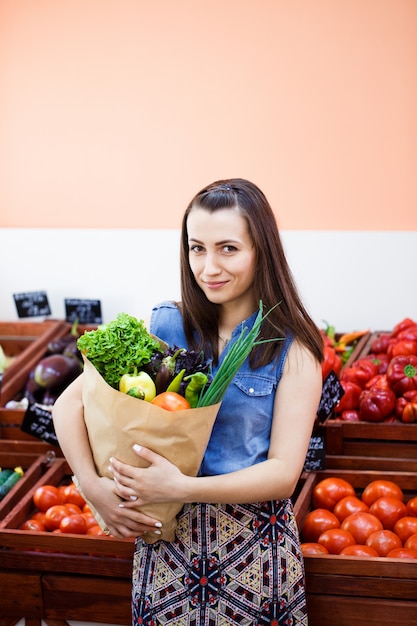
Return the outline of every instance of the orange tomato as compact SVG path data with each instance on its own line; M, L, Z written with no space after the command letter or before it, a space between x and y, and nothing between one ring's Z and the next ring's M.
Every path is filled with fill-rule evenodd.
M151 401L151 403L169 411L177 411L191 408L189 403L184 397L179 394L175 392L166 391L159 394Z
M406 505L402 501L395 497L389 496L383 496L374 501L374 503L369 507L369 512L380 519L384 527L384 529L393 530L395 524L400 518L405 516L407 512Z
M325 531L320 535L317 541L318 543L326 548L329 554L340 554L341 550L347 546L355 544L355 540L351 534L351 533L341 528L333 528Z
M302 528L302 536L304 542L316 542L321 534L326 530L333 528L340 528L340 523L338 519L334 514L334 513L326 509L319 508L311 511L305 517Z
M319 554L328 554L328 550L322 545L318 543L312 542L308 542L306 543L302 543L301 545L301 549L304 556L306 555Z
M73 503L69 502L67 502L63 504L67 510L69 515L76 514L80 514L82 513L82 509L77 505Z
M97 521L91 513L82 513L82 515L84 518L86 522L86 526L87 530L92 527L97 525Z
M413 559L417 559L417 550L414 550L410 548L401 547L403 548L395 548L389 552L386 556L390 558L398 558Z
M375 549L369 546L365 545L358 544L354 544L346 547L341 550L340 555L350 556L365 557L379 557L379 555Z
M382 522L375 516L366 512L358 512L350 515L343 520L341 527L351 533L358 544L365 544L369 535L374 532L379 530L383 530Z
M105 534L104 532L98 524L95 524L87 529L86 533L87 535L102 536L106 536L106 532Z
M405 541L404 547L408 549L412 549L417 550L417 533L412 535Z
M57 487L52 485L44 485L36 489L33 495L33 502L35 506L39 511L45 512L52 506L60 504L60 495Z
M337 516L340 521L342 521L349 515L353 513L361 511L364 512L368 512L369 508L361 499L356 496L346 496L337 502L332 512Z
M71 484L67 486L64 490L64 503L71 503L77 505L81 510L86 503L85 500L78 490L75 484L71 482Z
M374 481L373 481L366 486L362 494L361 499L370 507L378 498L388 496L397 498L402 501L404 501L404 495L401 488L395 482L384 479L379 479Z
M407 514L410 516L417 517L417 496L412 498L407 502Z
M394 526L393 531L398 535L402 542L404 544L409 537L417 533L417 517L408 516L404 516L397 521Z
M76 514L67 516L62 519L60 523L59 528L62 533L81 534L86 534L87 528L86 521L82 514Z
M377 552L381 556L387 556L387 554L396 548L403 548L402 543L400 539L392 530L379 530L374 532L369 535L366 541L366 545L373 547Z
M31 518L32 519L27 520L21 524L20 528L21 530L30 531L45 531L46 529L43 523L39 520Z
M46 529L51 531L55 529L60 527L60 523L62 519L68 515L68 511L64 505L54 505L47 510L45 516L44 524Z
M314 508L321 508L333 511L334 507L338 501L347 496L355 496L355 491L352 485L344 479L336 477L329 477L322 480L314 487L312 495L312 503Z

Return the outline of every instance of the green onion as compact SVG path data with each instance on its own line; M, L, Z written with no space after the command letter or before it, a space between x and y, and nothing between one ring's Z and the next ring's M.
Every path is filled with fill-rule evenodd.
M250 331L247 327L243 327L239 336L235 343L231 345L224 359L214 377L211 383L204 393L200 396L197 407L201 407L216 404L222 400L228 386L250 353L254 346L273 341L282 340L282 338L275 338L268 340L258 340L259 332L262 322L275 307L272 307L265 316L262 315L263 311L262 301L259 302L259 310L253 326Z

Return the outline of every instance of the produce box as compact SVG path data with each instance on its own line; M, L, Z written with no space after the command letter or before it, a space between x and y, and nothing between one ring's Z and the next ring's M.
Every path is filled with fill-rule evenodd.
M38 486L49 484L57 486L71 483L71 471L64 458L55 458L46 466L36 482L26 482L26 487L20 494L19 500L0 522L0 577L1 599L0 617L6 624L21 618L43 620L75 620L119 624L130 624L130 607L132 566L134 539L118 539L106 536L94 536L18 530L20 526L34 512L33 495Z
M399 421L385 422L363 422L345 421L337 419L333 413L323 422L326 445L326 454L338 456L384 457L393 459L404 459L404 467L410 462L410 469L415 466L415 461L417 457L417 423L404 423ZM370 348L374 340L388 331L377 331L367 336L366 341L362 343L360 351L356 352L354 358L349 360L348 366L357 360L370 354Z
M47 320L42 322L25 322L21 321L9 322L0 322L0 344L6 356L13 359L3 374L1 388L0 386L1 399L5 398L9 399L13 393L13 389L12 380L21 370L34 355L43 353L48 343L62 332L66 328L66 323L61 320Z
M55 459L56 454L51 447L39 442L34 442L8 441L0 440L0 467L3 469L13 469L16 467L21 467L24 473L23 475L14 486L0 501L0 524L13 507L17 505L25 494L36 482L40 480L50 466L50 463Z
M20 401L24 395L25 386L29 377L30 373L36 366L47 354L47 347L50 341L60 340L71 332L71 324L64 322L60 322L53 335L49 335L46 341L38 345L36 349L22 356L18 370L6 385L2 386L0 398L0 437L3 439L20 439L26 441L34 441L35 437L20 430L27 409L17 408L6 408L6 405L12 400ZM86 331L92 330L95 326L80 325L77 329L81 335Z
M395 624L407 624L407 626L417 626L417 560L399 559L384 557L355 557L323 554L304 557L306 576L306 584L310 626L350 626L355 623L370 626L391 626ZM386 471L325 470L309 474L305 481L294 506L298 527L302 529L304 518L311 509L311 500L314 487L320 480L329 476L343 478L353 485L358 494L373 480L384 479L396 482L403 490L406 500L417 495L417 474L413 472Z

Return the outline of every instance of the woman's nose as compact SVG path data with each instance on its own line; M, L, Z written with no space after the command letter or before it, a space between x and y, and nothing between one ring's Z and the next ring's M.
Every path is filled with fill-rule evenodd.
M209 276L214 275L220 273L221 269L219 266L218 261L215 254L208 253L206 256L205 263L205 274Z

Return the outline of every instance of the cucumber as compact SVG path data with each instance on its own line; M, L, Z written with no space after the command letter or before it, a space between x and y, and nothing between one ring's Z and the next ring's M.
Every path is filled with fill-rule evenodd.
M9 469L5 469L0 471L0 486L5 483L8 478L14 473L13 470Z
M23 475L23 469L20 467L16 467L12 473L0 487L0 500L2 500L9 492Z

